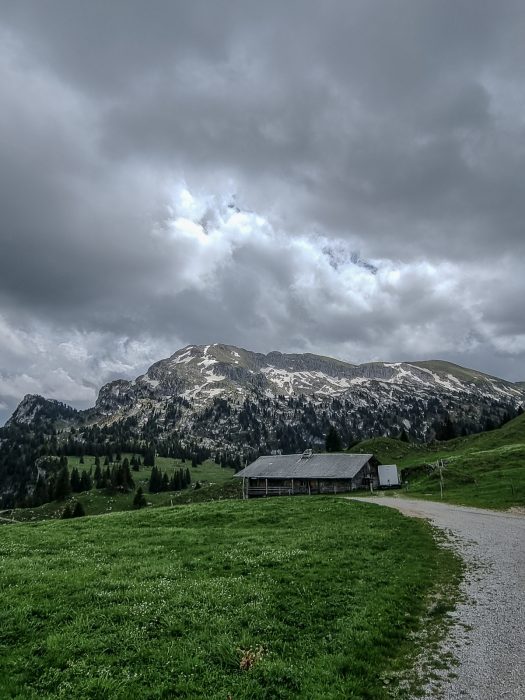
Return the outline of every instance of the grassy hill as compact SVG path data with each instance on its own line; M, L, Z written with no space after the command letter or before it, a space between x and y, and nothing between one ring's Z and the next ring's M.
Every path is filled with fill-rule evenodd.
M447 602L451 593L441 589L459 574L459 563L451 552L438 546L426 522L401 517L397 512L329 497L299 497L253 501L230 501L102 515L95 517L7 526L2 529L0 580L0 695L1 699L50 700L65 698L108 700L187 698L275 700L290 698L330 699L387 698L387 687L395 686L396 673L411 663L419 645L413 635L421 626L420 618L440 589ZM442 603L433 609L436 616L448 607Z
M403 478L408 480L408 490L411 495L435 499L440 497L439 478L437 473L425 466L440 459L445 462L444 479L444 500L455 503L500 509L525 505L525 413L498 429L431 445L415 445L387 438L381 438L364 441L352 448L352 452L372 452L384 463L396 463L403 471Z

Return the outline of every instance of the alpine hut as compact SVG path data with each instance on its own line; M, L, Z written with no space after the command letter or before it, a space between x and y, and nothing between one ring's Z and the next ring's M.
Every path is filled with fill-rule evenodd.
M262 456L234 475L243 480L243 498L303 494L335 494L365 488L375 488L379 485L378 470L378 462L372 454L349 454L345 453L313 454L311 450L307 450L301 454Z

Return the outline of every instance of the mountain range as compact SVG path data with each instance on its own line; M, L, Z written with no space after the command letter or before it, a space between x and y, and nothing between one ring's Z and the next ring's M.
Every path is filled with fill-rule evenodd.
M6 425L30 424L47 415L61 420L64 428L71 426L107 425L131 419L139 434L145 425L154 420L159 438L177 432L184 440L196 439L210 446L243 446L243 434L250 427L260 434L260 440L247 440L253 448L267 442L269 449L283 449L278 433L291 426L301 440L314 446L322 440L323 424L334 423L345 437L356 439L405 431L414 439L427 441L435 438L442 422L449 419L458 429L473 432L497 423L525 401L524 383L513 383L443 361L399 362L375 362L357 365L314 354L257 353L224 344L190 345L151 366L146 373L132 381L120 379L101 387L94 408L78 412L68 406L33 395L26 395Z

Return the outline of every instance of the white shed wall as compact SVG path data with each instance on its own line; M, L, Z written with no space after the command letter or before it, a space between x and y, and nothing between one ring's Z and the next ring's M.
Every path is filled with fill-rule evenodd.
M381 465L378 467L379 481L380 486L397 486L400 484L398 472L396 465Z

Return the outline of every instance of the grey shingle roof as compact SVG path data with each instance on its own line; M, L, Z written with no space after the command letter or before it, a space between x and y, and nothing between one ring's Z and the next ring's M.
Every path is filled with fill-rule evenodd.
M300 454L269 456L260 457L254 462L236 474L235 477L270 478L287 479L292 478L352 479L373 455L369 454L354 454L336 453L334 454L313 454L310 458L305 458Z

